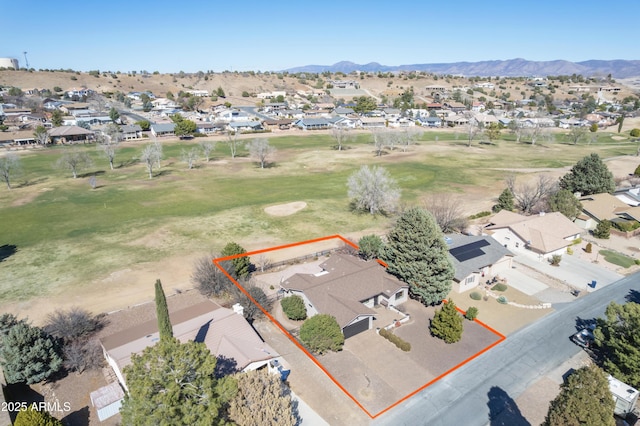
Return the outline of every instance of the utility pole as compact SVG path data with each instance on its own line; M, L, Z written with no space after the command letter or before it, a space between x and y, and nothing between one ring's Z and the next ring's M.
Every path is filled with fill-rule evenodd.
M29 69L29 65L27 57L27 52L25 51L23 52L25 59L26 68L27 70Z

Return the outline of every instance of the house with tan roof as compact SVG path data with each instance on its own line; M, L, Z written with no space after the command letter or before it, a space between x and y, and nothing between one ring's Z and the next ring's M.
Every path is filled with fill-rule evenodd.
M640 206L631 206L618 197L608 193L603 193L599 194L593 194L579 198L582 205L582 213L576 220L576 224L587 229L594 229L601 220L608 220L614 223L640 222Z
M548 258L556 254L564 254L568 246L572 245L573 240L579 238L583 230L559 212L546 213L530 216L526 216L508 211L502 210L491 218L490 223L485 229L488 234L506 248L516 253L519 251L528 250L535 252L542 258Z
M170 313L174 336L181 342L192 341L203 342L218 359L217 369L226 372L254 370L265 367L278 370L282 364L279 360L279 354L262 339L242 315L242 309L237 309L237 304L234 310L222 307L210 300L206 300L190 307ZM159 342L158 320L154 319L99 339L105 358L114 371L121 384L126 389L126 378L123 372L124 368L131 363L131 354L139 354L146 348Z
M280 284L287 296L298 295L304 300L308 318L317 314L328 314L335 317L342 330L344 337L348 338L372 328L376 313L373 308L380 306L388 307L403 304L408 298L408 285L395 277L387 273L385 268L376 261L366 261L354 256L343 254L334 254L326 261L320 265L322 271L315 274L295 274Z

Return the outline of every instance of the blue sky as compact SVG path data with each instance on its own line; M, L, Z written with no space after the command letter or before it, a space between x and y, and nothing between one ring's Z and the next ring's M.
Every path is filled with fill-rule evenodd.
M343 60L359 63L378 62L385 65L493 60L520 58L538 61L563 59L577 62L592 59L640 59L637 28L633 21L640 15L640 0L625 0L609 3L591 0L571 1L564 0L414 1L343 0L307 1L213 1L199 0L165 1L113 0L105 2L68 0L64 1L4 1L2 7L4 40L0 47L0 57L16 57L24 67L24 50L31 67L38 69L68 68L82 70L186 72L236 70L279 70L310 64L330 65Z

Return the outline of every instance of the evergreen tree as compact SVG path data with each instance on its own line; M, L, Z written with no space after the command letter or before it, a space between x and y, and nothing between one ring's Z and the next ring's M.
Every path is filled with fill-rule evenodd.
M599 222L593 232L594 237L601 239L609 239L610 237L611 222L609 220L605 219Z
M371 234L362 237L358 242L359 249L359 253L361 257L367 260L378 259L381 255L383 250L384 244L382 240L379 236Z
M388 272L396 276L401 280L408 284L411 295L426 305L431 305L441 302L447 295L451 289L454 270L448 256L448 250L441 231L432 215L423 209L419 208L410 208L402 214L388 235L387 244L383 253L383 259L388 265Z
M63 426L62 422L45 411L38 411L31 405L25 409L18 412L15 419L14 426Z
M493 206L492 210L496 213L502 210L513 211L515 207L514 202L514 196L509 188L505 188L498 198L497 204Z
M447 343L453 343L457 342L461 339L463 330L463 317L458 312L453 301L449 299L440 310L436 311L435 315L430 324L430 330L433 335L443 340Z
M570 426L574 425L597 426L615 426L614 411L615 403L610 392L607 378L604 372L594 364L579 369L569 376L566 382L562 384L559 395L551 402L549 410L542 426Z
M235 276L242 278L246 277L250 274L251 266L250 260L248 256L241 256L231 260L234 267ZM242 254L246 253L246 251L243 247L238 244L234 242L229 242L223 249L221 253L223 257Z
M288 390L278 375L271 374L264 370L241 373L236 376L238 392L229 405L229 416L236 424L246 426L269 426L273 425L286 426L293 426L297 424L297 420L293 410L291 398Z
M22 383L31 384L41 382L60 370L63 362L59 348L55 341L41 329L20 321L11 328L3 338L0 350L0 358L2 362L7 383Z
M344 343L344 336L340 327L336 320L333 316L326 314L318 314L306 320L300 328L300 339L305 346L314 353L322 354L329 350L334 351L340 351Z
M612 302L605 310L605 319L598 319L598 327L594 330L595 344L600 350L600 354L604 360L603 367L616 378L636 388L640 388L640 332L640 304L631 302L621 305Z
M549 207L552 212L559 212L569 219L574 220L579 215L582 210L582 205L578 199L573 193L565 189L560 189L549 197L548 203Z
M592 153L581 160L573 166L569 173L565 175L561 178L559 183L560 187L569 191L572 193L579 192L583 195L588 195L600 193L612 193L615 189L615 182L612 174L597 153Z
M295 295L290 296L282 298L280 303L283 311L288 319L295 320L302 320L306 319L307 315L306 309L304 301L301 296Z
M120 115L119 113L115 107L111 107L109 114L110 119L111 119L115 124L120 117Z
M141 425L211 425L220 424L221 407L226 402L220 385L225 381L216 381L214 373L217 360L203 343L191 341L181 344L174 338L159 341L156 345L145 348L141 355L132 354L131 363L124 370L128 389L121 410L123 424L136 426Z
M170 340L173 336L173 330L169 314L166 298L162 286L161 281L158 279L155 284L155 295L156 311L159 331L161 340Z

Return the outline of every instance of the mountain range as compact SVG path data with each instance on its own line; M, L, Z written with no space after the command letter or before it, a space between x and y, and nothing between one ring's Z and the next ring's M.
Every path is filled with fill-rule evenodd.
M284 71L291 73L307 72L311 73L334 72L342 72L347 74L354 71L373 72L422 71L445 75L459 75L467 77L477 76L482 77L494 76L515 77L521 77L550 76L579 74L586 77L599 76L605 77L610 74L615 78L627 78L640 76L640 60L591 60L579 62L573 62L564 60L544 61L530 61L520 58L515 59L469 62L415 64L392 66L383 65L376 62L364 64L358 64L347 61L343 61L330 65L309 65L291 68Z

